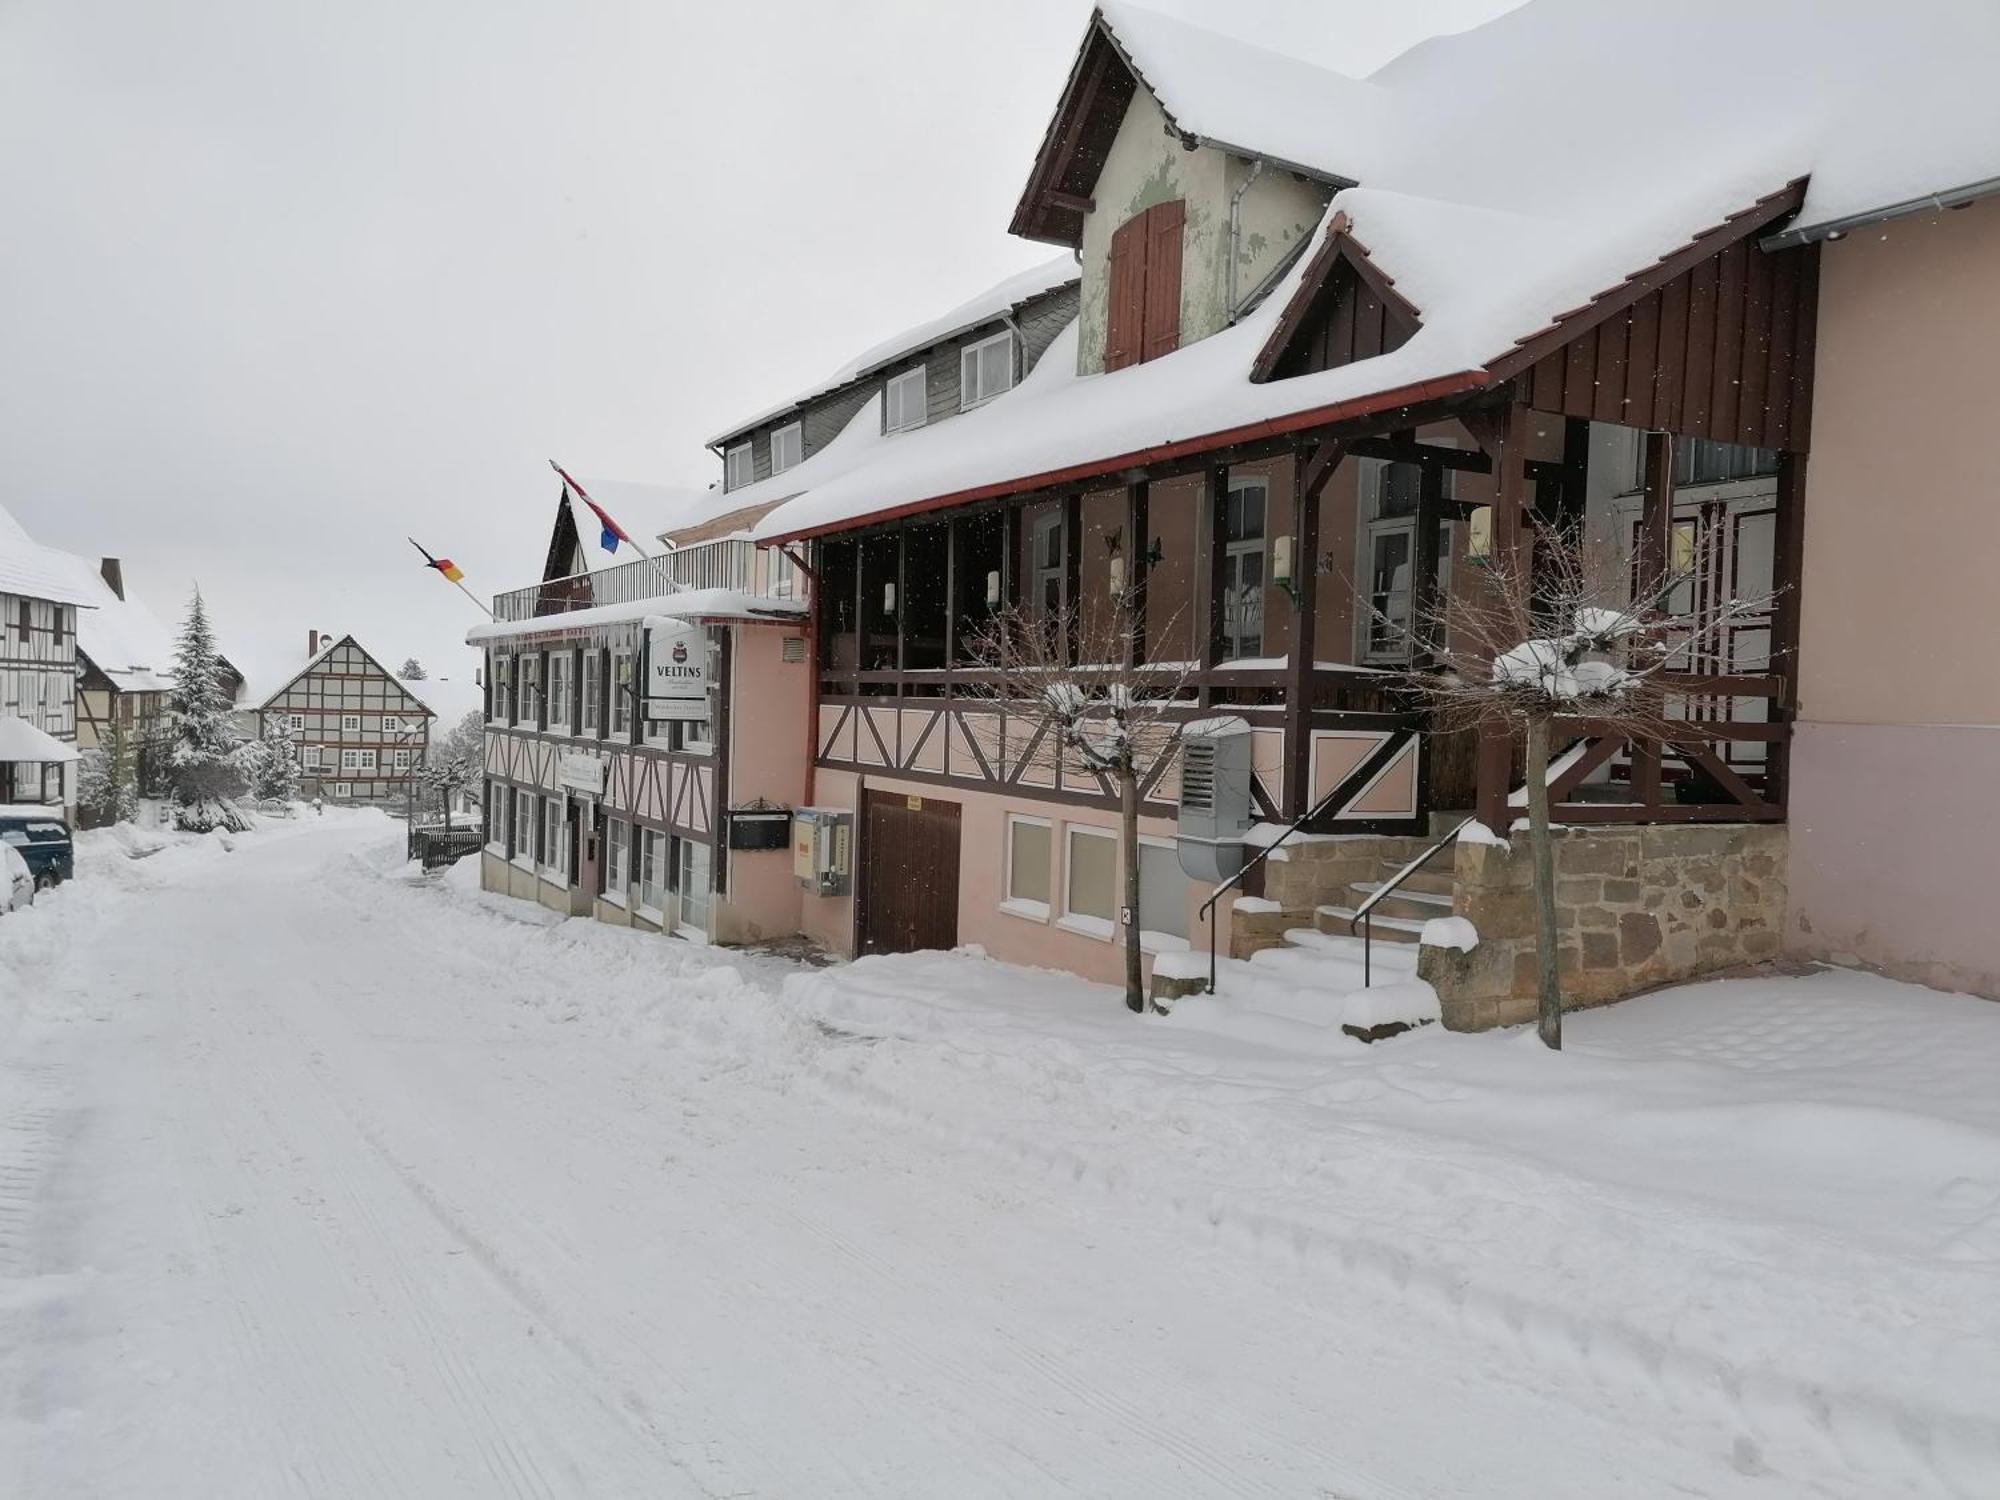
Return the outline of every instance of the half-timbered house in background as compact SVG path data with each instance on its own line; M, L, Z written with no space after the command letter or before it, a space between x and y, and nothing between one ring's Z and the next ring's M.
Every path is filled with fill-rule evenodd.
M37 545L4 509L0 507L0 804L60 805L73 823L77 789L76 709L77 617L90 600L64 564L64 555Z
M1364 900L1391 937L1449 911L1473 920L1477 946L1423 955L1451 1025L1489 1025L1527 1012L1533 973L1526 862L1505 844L1522 791L1509 745L1440 734L1396 683L1411 646L1397 624L1472 597L1492 559L1529 560L1535 519L1578 525L1614 558L1715 558L1682 598L1653 602L1668 622L1703 598L1778 591L1776 607L1658 684L1671 729L1637 737L1579 719L1551 785L1561 839L1561 960L1582 1002L1784 951L1839 957L2000 994L2000 949L1978 897L2000 836L2000 679L1995 678L1980 409L2000 318L2000 107L1985 75L1997 19L1964 7L1916 29L1889 13L1828 45L1794 8L1693 0L1672 10L1535 0L1474 32L1424 43L1365 81L1305 61L1325 38L1270 36L1259 47L1113 2L1093 16L1013 217L1013 232L1070 252L1047 272L1046 324L1013 307L934 345L856 362L836 384L718 438L726 481L705 515L766 549L756 571L810 597L808 707L769 703L756 737L799 737L798 928L843 953L977 941L993 954L1113 978L1119 922L1139 921L1154 952L1212 940L1240 954L1346 927ZM1136 912L1124 911L1111 789L1036 752L1031 730L992 707L966 648L996 609L1104 611L1125 582L1142 588L1136 657L1189 674L1183 715L1249 746L1240 760L1198 735L1149 771ZM1395 885L1406 860L1476 813L1441 872ZM1714 65L1721 56L1784 57L1749 89ZM1216 858L1255 870L1204 919ZM841 829L854 879L822 878ZM1236 855L1215 855L1218 818L1235 830Z
M275 723L291 737L299 754L301 796L347 803L404 806L426 758L433 712L410 686L388 670L350 635L324 638L316 631L310 633L308 659L295 673L258 703L258 733L263 734Z

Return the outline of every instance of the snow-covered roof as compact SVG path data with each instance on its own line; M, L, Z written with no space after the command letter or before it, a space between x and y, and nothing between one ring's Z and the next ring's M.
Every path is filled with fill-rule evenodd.
M0 715L0 762L65 762L77 760L80 754L74 745L59 741L17 715Z
M796 396L732 426L707 441L707 447L716 448L743 434L887 366L906 355L940 343L1003 316L1023 304L1080 278L1075 257L1067 253L1005 278L939 316L903 330L859 353L822 381Z
M465 639L471 646L493 641L637 622L649 626L657 620L692 621L711 620L774 623L794 621L804 616L807 608L800 600L759 595L728 588L683 589L634 601L597 606L527 619L478 625L468 630Z
M1123 0L1101 0L1098 13L1118 49L1172 122L1184 133L1208 144L1343 183L1365 179L1380 163L1382 152L1400 127L1407 101L1399 94L1287 53L1173 18ZM1338 13L1328 12L1329 27L1338 25Z
M422 694L410 683L391 671L370 651L350 634L335 638L330 638L298 667L291 669L268 690L249 695L252 707L267 708L273 700L329 657L335 649L347 644L359 651L397 687L427 713L436 718L435 712Z
M735 507L725 503L720 485L706 487L578 477L588 494L634 536L644 538L694 525ZM602 527L596 517L565 486L565 497L575 521L587 571L595 573L630 561L634 553L608 553L599 545Z
M900 434L833 472L783 476L801 491L758 523L757 539L768 542L954 500L1105 473L1157 454L1276 433L1489 383L1489 367L1566 314L1794 180L1809 178L1800 223L1905 198L1934 184L2000 173L2000 91L1990 87L1990 59L2000 55L2000 6L1963 0L1920 0L1888 10L1868 0L1678 0L1669 26L1652 7L1587 0L1537 0L1473 31L1424 43L1367 80L1404 98L1397 131L1383 141L1365 185L1337 192L1329 205L1422 316L1420 329L1397 350L1335 369L1258 384L1250 379L1258 353L1313 265L1304 257L1267 300L1235 326L1151 362L1106 375L1075 376L1073 333L1057 344L1016 391L941 426ZM1175 42L1181 31L1122 2L1106 18L1153 41L1138 46L1189 105L1202 87L1240 109L1251 86Z
M86 609L98 605L98 590L109 593L100 582L95 590L77 576L72 565L76 560L69 554L36 543L4 507L0 505L0 593L75 605Z

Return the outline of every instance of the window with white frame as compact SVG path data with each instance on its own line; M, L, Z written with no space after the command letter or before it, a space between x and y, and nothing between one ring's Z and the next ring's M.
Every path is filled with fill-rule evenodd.
M1361 533L1361 573L1367 587L1369 608L1360 628L1362 659L1370 662L1406 661L1409 657L1417 542L1416 526L1422 487L1421 465L1364 459L1360 470L1361 512L1367 519ZM1440 524L1439 587L1442 591L1449 576L1451 523L1443 520ZM1451 499L1451 475L1446 473L1444 498ZM1425 440L1436 447L1450 444L1434 438Z
M301 713L286 714L285 724L288 732L297 733L302 733L305 726L305 716Z
M668 885L668 836L657 830L641 828L639 840L639 904L643 908L657 914L664 913L669 896Z
M548 660L548 727L555 731L568 732L571 725L571 676L572 658L569 650L551 651Z
M613 652L610 688L610 726L613 737L630 739L634 707L634 653L628 649Z
M1170 840L1142 839L1139 851L1139 925L1146 935L1185 939L1189 936L1189 911L1191 883L1182 867L1174 844Z
M796 422L775 430L771 435L771 470L773 474L781 473L799 464L803 458L803 440L802 423Z
M884 426L887 432L903 431L923 425L927 417L927 380L925 366L920 366L892 377L886 382Z
M517 694L516 723L532 727L538 725L540 716L541 658L539 653L523 653L517 659L516 676Z
M583 654L580 696L580 733L593 738L598 735L601 718L602 656L597 649L589 649Z
M1229 660L1262 656L1268 484L1263 477L1247 476L1230 480L1224 503L1225 550L1222 560L1221 590L1223 657Z
M1005 909L1015 914L1045 920L1050 912L1052 851L1052 826L1047 820L1012 814L1009 818L1006 857Z
M333 795L337 798L350 798L353 794L352 784L345 782L336 782L333 788Z
M384 733L395 734L400 733L405 729L400 716L384 714L381 720L381 729Z
M370 771L377 769L377 750L371 747L358 750L358 769Z
M1013 337L1010 332L1002 332L961 350L961 408L969 408L1009 390L1014 382L1014 356Z
M360 750L353 748L343 748L340 753L340 764L339 768L343 771L354 771L360 769Z
M517 790L515 797L514 839L513 856L526 862L533 862L537 856L536 840L540 824L536 797L531 791Z
M1038 517L1034 523L1032 544L1036 598L1043 613L1054 615L1066 606L1066 572L1064 516L1059 509Z
M325 768L325 753L323 745L307 744L301 747L301 760L302 768L308 771L317 771Z
M727 450L725 454L725 491L732 491L746 487L754 481L754 460L751 442L746 441Z
M342 732L360 732L362 725L361 716L357 714L342 714L340 722Z
M543 799L543 824L541 834L539 862L545 871L560 876L566 874L568 865L565 820L565 799L561 797L548 797Z
M405 747L399 747L393 750L393 765L396 770L407 770L411 765L412 750Z
M1066 832L1065 889L1064 924L1102 937L1113 936L1117 914L1117 838L1108 830L1073 825Z
M604 833L604 865L605 893L622 901L626 899L630 864L630 826L623 820L613 818L607 821Z
M513 661L512 654L494 653L491 659L491 707L489 717L492 722L501 723L510 722L510 695Z
M678 926L706 934L709 925L710 847L703 841L683 838L677 841L679 848L677 876Z

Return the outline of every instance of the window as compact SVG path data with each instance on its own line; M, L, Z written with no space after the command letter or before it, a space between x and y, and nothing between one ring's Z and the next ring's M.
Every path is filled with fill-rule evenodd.
M515 723L532 727L538 726L541 706L540 697L540 656L535 653L523 653L518 657L516 673L517 699Z
M1422 488L1422 468L1415 464L1364 460L1361 476L1361 503L1368 522L1363 530L1361 566L1371 605L1361 631L1364 661L1407 661L1409 653L1417 520ZM1450 522L1440 521L1438 587L1443 590L1447 581L1451 546ZM1451 475L1445 474L1444 499L1452 498ZM1490 514L1485 531L1490 554ZM1434 438L1426 440L1439 446L1448 445Z
M360 732L362 725L361 716L357 714L342 714L340 722L342 732Z
M345 771L352 771L360 769L360 750L351 748L341 749L340 756L340 770Z
M1770 450L1703 439L1677 438L1675 444L1675 485L1690 486L1727 482L1774 475L1778 467L1778 454ZM1640 444L1640 461L1643 469L1636 486L1643 488L1644 444Z
M539 818L534 794L525 790L517 790L515 798L514 841L513 857L532 864L536 857L536 841L539 830Z
M1097 936L1109 938L1114 933L1117 914L1117 840L1108 830L1073 826L1067 830L1067 858L1064 925Z
M725 454L725 491L731 491L746 487L754 481L754 461L751 443L747 441L727 450Z
M597 738L601 717L602 659L601 652L592 649L585 652L583 657L581 687L581 734Z
M551 651L548 660L548 728L568 733L571 723L571 701L570 696L572 657L570 651Z
M663 914L668 897L667 876L668 838L658 830L642 829L640 835L639 864L640 906L656 914Z
M302 765L305 770L314 771L325 769L324 747L316 744L302 745Z
M710 852L708 844L695 840L681 838L678 842L678 862L677 879L679 908L678 925L684 928L706 933L709 919Z
M1143 933L1185 940L1188 936L1188 912L1191 883L1182 868L1172 842L1144 839L1139 848L1139 923Z
M1036 600L1044 613L1059 613L1065 605L1066 574L1064 514L1060 509L1036 518L1033 535L1033 556Z
M626 897L629 879L630 829L625 821L611 818L606 824L604 835L605 894L616 898L622 902Z
M543 798L543 824L541 834L539 861L546 872L559 876L566 874L568 865L565 819L565 799L560 797Z
M1266 542L1267 482L1261 478L1231 479L1225 499L1224 531L1225 543L1220 582L1222 615L1223 655L1227 660L1262 656Z
M796 466L803 460L802 423L795 422L787 426L776 430L771 435L771 472L775 475Z
M1013 815L1009 819L1006 855L1006 896L1002 907L1017 915L1046 920L1050 911L1052 826L1045 820Z
M688 753L708 754L713 752L713 732L714 690L710 689L706 716L701 719L677 722L676 748Z
M398 747L393 752L393 765L395 769L406 770L411 766L411 749Z
M286 715L285 723L287 732L302 733L305 726L305 719L303 714L295 713Z
M884 427L887 432L903 431L923 425L927 418L927 375L925 367L919 366L889 379L886 385Z
M336 798L343 799L350 798L353 794L352 784L345 782L336 782L333 787L333 794Z
M961 409L969 408L1007 391L1014 384L1014 351L1012 333L1004 332L964 348L961 352Z
M363 748L357 752L359 757L358 768L362 770L372 771L377 769L377 753L376 748Z
M633 653L627 649L612 654L610 725L612 734L616 737L630 739L633 716Z
M1113 235L1109 254L1104 368L1109 371L1157 358L1179 347L1184 201L1178 200L1154 205L1125 223Z
M510 711L510 691L513 661L513 656L505 654L494 654L491 663L491 700L490 719L495 722L504 723L509 721Z
M404 726L399 716L393 715L384 715L381 720L381 729L384 733L397 734L403 732Z

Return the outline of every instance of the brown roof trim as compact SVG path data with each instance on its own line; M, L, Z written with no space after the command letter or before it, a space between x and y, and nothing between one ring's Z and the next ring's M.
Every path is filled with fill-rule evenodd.
M1351 222L1345 211L1336 211L1326 226L1324 236L1299 285L1254 361L1250 377L1253 384L1269 382L1283 354L1312 314L1314 307L1336 265L1344 260L1385 305L1407 317L1413 325L1421 325L1422 314L1415 304L1395 290L1395 281L1373 262L1369 248L1351 234Z
M1488 362L1494 380L1505 380L1532 367L1540 359L1566 345L1738 241L1757 235L1777 221L1797 213L1804 200L1808 180L1800 177L1696 235L1679 248L1660 257L1654 264L1632 273L1621 282L1596 294L1585 304L1557 315L1546 328L1517 339L1515 348Z
M1101 11L1094 8L1057 105L1050 118L1010 224L1010 233L1024 238L1074 247L1080 246L1082 214L1075 206L1055 200L1069 197L1064 180L1105 88L1119 86L1110 80L1113 67L1122 69L1132 87L1146 87L1142 76L1117 41ZM1170 126L1178 130L1169 112L1161 105Z
M808 526L759 540L761 546L774 546L964 504L1076 483L1146 465L1172 461L1258 439L1283 436L1400 407L1442 399L1485 388L1492 383L1487 371L1475 369L1199 436L1074 465L965 489L817 526Z

